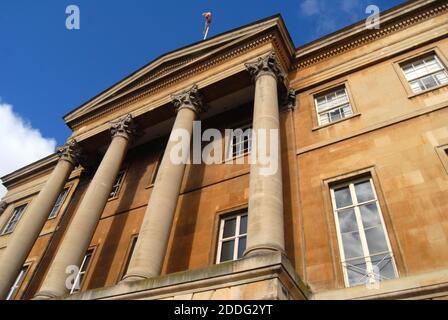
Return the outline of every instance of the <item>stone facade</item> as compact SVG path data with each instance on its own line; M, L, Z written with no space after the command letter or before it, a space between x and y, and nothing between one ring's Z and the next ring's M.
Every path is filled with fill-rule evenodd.
M403 63L435 54L443 66L448 67L448 1L418 0L408 2L383 14L379 30L367 30L362 22L296 49L280 16L271 17L162 56L63 117L73 133L59 152L1 178L9 191L0 204L0 232L4 231L17 207L27 205L23 215L13 231L0 235L0 298L5 299L24 265L23 276L11 299L233 299L446 299L448 295L448 124L448 86L443 84L414 94L402 70ZM375 289L365 285L349 286L341 263L342 249L332 198L333 186L367 176L372 182L396 268L396 278L383 281ZM255 128L279 129L280 148L275 151L280 161L280 172L269 179L259 174L260 164L199 164L173 165L166 156L174 145L166 142L173 127L191 131L194 120L200 120L203 128L216 128L221 131L251 125ZM248 211L248 243L243 259L216 264L221 218L239 211ZM316 111L315 98L336 88L344 88L352 108L351 114L335 122L322 123ZM80 266L87 249L92 255L78 292L70 295L66 283L66 266ZM54 218L47 219L62 190L68 190ZM213 142L224 146L228 143L223 139ZM121 182L115 189L118 176Z

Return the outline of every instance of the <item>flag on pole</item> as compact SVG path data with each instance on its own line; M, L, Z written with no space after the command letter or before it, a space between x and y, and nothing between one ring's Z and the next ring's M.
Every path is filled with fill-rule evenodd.
M205 12L201 15L205 17L205 25L203 33L204 35L203 41L204 40L208 37L207 36L211 22L212 22L212 13L210 12Z

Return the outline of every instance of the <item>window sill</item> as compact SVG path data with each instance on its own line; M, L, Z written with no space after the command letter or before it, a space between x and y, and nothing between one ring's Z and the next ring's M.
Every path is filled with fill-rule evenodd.
M10 231L12 232L1 233L0 236L0 237L4 237L12 234L14 231Z
M440 85L436 87L422 91L418 93L410 93L408 94L408 98L411 99L437 90L446 87L448 87L448 83L446 84Z
M145 187L145 189L149 189L154 187L154 183L152 183L148 185Z
M119 199L119 195L112 197L107 200L107 202L111 202L116 200Z
M338 123L361 116L361 113L356 113L352 115L336 121L334 122L329 123L321 126L316 126L312 128L312 131L314 131L329 127L330 126L334 125Z
M233 162L240 158L243 158L249 155L250 155L250 151L247 151L240 155L230 157L225 159L223 163L225 164L229 162Z

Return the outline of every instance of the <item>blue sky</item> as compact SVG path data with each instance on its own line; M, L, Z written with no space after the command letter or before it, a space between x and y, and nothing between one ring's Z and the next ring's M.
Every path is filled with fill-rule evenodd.
M205 11L213 11L213 22L209 37L277 13L281 13L296 45L301 45L367 17L364 9L370 4L375 4L383 11L405 1L401 0L206 0L172 0L156 1L138 0L116 1L94 0L27 0L0 0L0 107L8 105L7 114L20 122L21 126L41 135L41 139L46 139L50 148L62 144L71 133L62 120L63 115L163 53L200 40L204 23L201 13ZM66 15L65 10L69 4L78 5L81 13L81 30L67 30L65 26ZM5 124L7 117L3 116L0 121L4 131L15 131L12 122ZM43 155L28 158L28 163ZM5 171L0 162L0 176ZM48 153L48 147L40 153ZM25 165L19 161L15 165Z

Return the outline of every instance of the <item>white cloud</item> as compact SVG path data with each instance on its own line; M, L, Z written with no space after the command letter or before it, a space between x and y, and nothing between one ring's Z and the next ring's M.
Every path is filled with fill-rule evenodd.
M307 16L311 16L319 13L320 12L318 0L305 0L301 2L300 7L302 13Z
M331 0L333 1L325 0L300 0L300 15L306 17L312 17L315 24L315 33L321 35L325 33L336 31L336 29L357 21L363 18L365 13L365 8L368 2L367 0Z
M13 107L9 105L0 101L0 176L5 175L42 158L54 152L56 145L56 140L43 137L39 130L32 127L29 121L26 121L13 111ZM0 184L0 198L2 198L7 190Z

